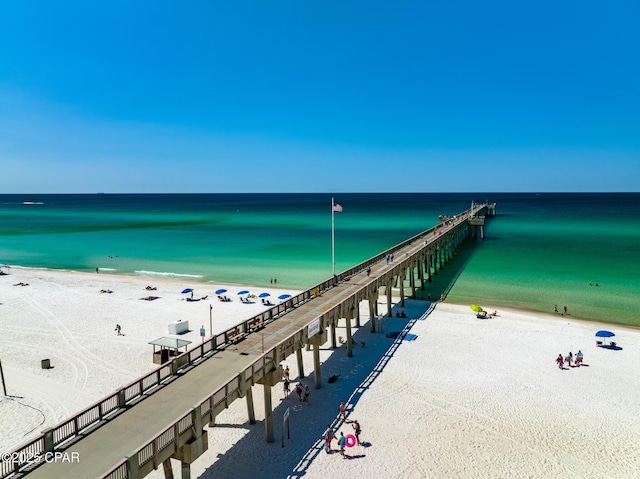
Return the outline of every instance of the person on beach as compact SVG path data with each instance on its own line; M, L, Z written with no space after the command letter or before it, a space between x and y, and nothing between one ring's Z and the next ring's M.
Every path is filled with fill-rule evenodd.
M288 382L290 379L290 372L289 367L290 366L286 365L284 370L283 373L283 378L287 380Z
M341 432L338 441L338 445L340 449L340 453L344 460L345 456L345 452L346 438L343 432Z
M558 309L557 305L558 304L554 305L554 313L558 313Z
M575 364L576 366L580 366L583 361L583 354L580 349L576 354L575 360Z
M572 352L569 352L569 354L566 358L565 356L565 361L566 361L568 366L571 367L573 362L573 357Z
M341 402L339 406L339 413L338 417L342 419L346 419L346 406L344 402Z
M310 389L308 385L305 385L304 390L304 395L303 402L307 404L308 405L309 403Z
M122 335L121 330L121 326L118 324L116 324L115 331L116 331L118 336Z
M297 383L296 386L295 391L298 397L300 402L302 402L302 394L303 390L302 385L301 383Z
M323 435L325 442L324 448L326 453L328 454L332 451L331 447L331 443L335 436L335 434L333 430L330 425L327 425L327 428L323 434Z
M563 314L566 315L567 315L568 311L566 306L564 306L563 309Z
M563 368L564 360L562 354L559 354L556 360L557 363L559 368L561 369L565 369Z
M290 393L290 383L287 377L284 379L283 388L283 392L285 400L289 395Z
M352 425L352 427L354 430L354 434L356 438L356 444L359 445L360 445L360 439L361 427L358 421L356 420L355 420Z

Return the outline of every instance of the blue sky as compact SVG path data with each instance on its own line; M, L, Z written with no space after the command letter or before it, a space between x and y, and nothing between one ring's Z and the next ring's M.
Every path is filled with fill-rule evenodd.
M9 0L3 3L0 31L0 193L187 192L443 192L492 191L640 191L640 0L470 1L282 1L97 2Z

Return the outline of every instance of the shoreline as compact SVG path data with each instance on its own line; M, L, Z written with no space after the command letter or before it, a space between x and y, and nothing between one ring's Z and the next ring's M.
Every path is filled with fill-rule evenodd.
M239 289L275 289L297 294L306 290L304 289L283 287L277 284L270 284L266 286L253 283L238 283L226 281L215 281L205 279L198 275L149 272L151 274L142 274L122 273L106 268L99 273L78 270L12 265L6 265L10 267L9 272L13 269L20 271L40 271L78 274L92 276L99 274L106 276L139 279L146 278L150 281L155 281L171 283L185 282L218 287L223 286ZM607 327L625 327L640 330L640 325L614 322L604 320L578 316L571 314L554 313L549 311L500 304L500 299L498 303L487 310L499 308L520 312L524 314L528 313L546 315L562 320L577 320L600 324ZM445 303L463 306L468 306L465 302L451 301L445 297ZM424 298L419 297L419 301L430 301ZM425 295L420 292L419 296ZM393 288L396 292L398 288Z

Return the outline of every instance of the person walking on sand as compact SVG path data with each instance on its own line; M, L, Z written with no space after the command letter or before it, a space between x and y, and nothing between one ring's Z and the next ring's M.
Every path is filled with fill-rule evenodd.
M285 378L284 380L283 387L283 392L285 400L288 397L290 393L290 384L289 380Z
M339 415L338 417L344 420L345 418L346 420L346 406L344 402L341 402L339 406Z
M360 441L361 426L357 420L356 420L352 423L352 427L354 430L354 434L356 438L356 444L359 445L361 444Z
M569 367L572 367L573 359L573 357L572 352L569 352L569 354L565 359L566 362Z
M565 369L563 367L564 360L562 354L559 354L556 360L557 363L559 368L561 369Z
M580 366L583 361L583 354L580 349L576 354L575 359L575 364L576 366Z
M290 366L286 365L284 371L283 370L283 375L284 379L289 380L290 380L290 372L289 367Z
M118 336L122 335L121 330L121 326L118 324L116 324L115 331L116 331Z
M304 390L304 397L303 402L307 404L308 405L309 403L310 389L308 385L305 385Z
M298 397L300 402L302 402L302 394L303 390L302 385L301 383L297 383L295 389L295 391Z
M345 437L343 432L341 432L339 437L338 442L339 447L341 456L345 459L345 453L346 437Z
M331 448L331 443L332 441L335 437L335 433L329 424L328 426L327 424L327 428L323 434L323 436L325 440L325 451L327 454L331 453L332 449Z

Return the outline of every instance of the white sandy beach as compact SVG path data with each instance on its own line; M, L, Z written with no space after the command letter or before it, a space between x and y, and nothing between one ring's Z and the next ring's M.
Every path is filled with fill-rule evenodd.
M402 330L406 325L417 339L405 342L369 332L367 307L361 307L362 327L355 333L354 357L348 359L344 346L333 351L327 343L321 352L323 387L312 391L310 405L303 405L293 396L283 401L281 384L273 388L276 443L264 443L262 387L253 388L258 423L248 425L245 400L236 400L209 429L209 450L192 465L192 477L212 478L357 477L398 478L450 477L513 478L553 477L572 478L633 478L640 469L640 382L637 378L640 361L640 330L530 312L501 310L496 318L480 321L466 305L437 304L408 300L404 308L409 318L385 318L385 332ZM213 305L213 330L219 332L263 310L261 304L245 305L236 299L240 285L198 284L177 280L13 268L9 276L0 276L0 324L3 330L0 354L9 397L0 397L0 451L7 451L153 368L150 340L166 335L168 322L188 319L192 332L180 338L200 342L199 329L203 325L209 334L209 306ZM361 421L363 445L347 449L347 459L321 451L321 436L328 423L349 435L353 419ZM599 329L614 330L620 350L596 348L594 334ZM583 367L559 369L554 359L580 349L586 356ZM288 406L291 412L291 438L282 449L280 419ZM208 300L187 303L180 291L187 286L195 288L195 298L210 295ZM304 352L305 370L310 376L301 380L313 386L312 353ZM228 288L232 303L219 303L212 292L221 287ZM348 401L346 424L336 419L339 402ZM277 297L279 289L248 287L253 292L269 291ZM50 358L53 369L41 370L40 360ZM295 357L287 359L294 379L297 374ZM331 374L341 374L336 384L326 384ZM117 336L113 328L119 323L125 336ZM162 468L147 477L164 478ZM161 297L153 302L138 299L150 295ZM145 291L147 285L157 286L157 291ZM174 462L174 474L179 474L178 462ZM21 281L30 286L12 286Z

